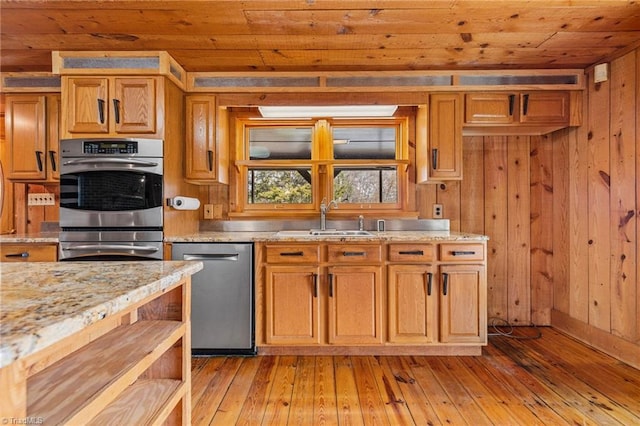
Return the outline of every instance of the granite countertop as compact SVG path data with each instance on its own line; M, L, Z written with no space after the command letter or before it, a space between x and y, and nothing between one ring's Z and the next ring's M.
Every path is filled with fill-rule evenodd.
M0 263L0 368L45 348L108 316L122 311L148 296L159 292L202 269L203 263L191 261L147 261L143 262L50 262L26 263Z
M270 242L331 241L341 241L360 242L373 241L377 242L384 241L426 241L484 241L489 239L488 236L470 233L450 231L413 231L387 231L383 232L371 231L372 236L316 236L312 237L286 236L280 236L274 231L243 231L239 232L223 231L204 231L176 236L165 236L165 242ZM18 234L0 235L0 243L58 243L58 233L44 233L23 235Z
M258 242L291 242L336 241L363 242L372 241L376 242L385 241L426 241L436 241L440 242L445 241L484 241L489 239L486 235L449 231L388 231L384 232L370 231L372 236L318 236L310 237L288 236L280 236L275 232L270 231L254 232L216 232L208 231L186 235L171 237L165 237L165 241L170 242L249 242L253 241Z

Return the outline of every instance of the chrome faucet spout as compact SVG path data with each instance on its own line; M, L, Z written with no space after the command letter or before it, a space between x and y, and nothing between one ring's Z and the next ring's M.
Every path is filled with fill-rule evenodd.
M338 205L336 201L335 200L331 200L327 205L326 200L326 198L323 198L320 205L320 230L324 231L325 229L326 231L326 215L332 206L337 209Z

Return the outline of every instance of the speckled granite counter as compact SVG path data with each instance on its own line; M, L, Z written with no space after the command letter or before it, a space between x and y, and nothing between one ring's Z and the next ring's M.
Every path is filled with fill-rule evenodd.
M0 263L0 368L45 348L108 316L121 311L152 294L158 293L202 269L202 262L182 261L152 262L61 262L51 263L45 262L28 264Z
M20 234L0 234L0 244L7 243L59 243L59 232L48 232L46 233Z
M370 231L372 236L322 236L306 237L280 236L275 232L202 232L181 236L164 238L168 242L239 242L298 241L376 241L481 241L488 240L487 236L469 233L465 233L449 231L394 231L382 232Z

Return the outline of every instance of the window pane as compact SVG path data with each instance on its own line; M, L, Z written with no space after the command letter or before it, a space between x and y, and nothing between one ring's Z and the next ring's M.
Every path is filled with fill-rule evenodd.
M249 168L248 173L247 186L248 204L307 204L312 202L311 168L275 169L265 169Z
M296 127L271 127L267 128L249 128L249 155L251 160L255 160L266 159L270 160L289 159L311 159L311 150L312 128Z
M396 138L397 128L393 126L386 127L380 126L374 127L333 127L333 137L334 159L395 159L396 151Z
M397 172L395 167L390 167L386 168L334 168L334 199L339 202L348 203L396 203L398 198L397 181Z

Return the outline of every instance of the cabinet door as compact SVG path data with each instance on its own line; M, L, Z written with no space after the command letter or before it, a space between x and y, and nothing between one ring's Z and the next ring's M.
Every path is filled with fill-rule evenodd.
M444 343L477 343L486 344L487 333L486 328L487 324L486 313L486 273L483 265L441 265L440 270L440 341Z
M513 124L514 118L516 95L507 93L471 93L465 95L465 123L470 124Z
M110 108L113 108L113 129L115 133L122 134L135 134L156 133L156 110L157 106L156 93L156 79L151 77L141 78L124 78L116 77L114 80L114 92L112 96Z
M66 112L63 118L63 122L64 130L69 133L90 133L101 134L109 132L109 113L110 109L108 105L108 79L96 77L63 77L62 83L63 91L63 103Z
M569 110L570 97L568 92L551 91L549 92L536 92L524 93L521 95L520 110L520 120L522 123L535 124L569 124Z
M436 309L438 297L432 265L388 265L388 306L389 342L396 343L418 344L431 343L437 341L437 322Z
M6 107L5 120L6 136L8 144L8 152L7 177L11 179L46 179L46 172L45 168L46 154L47 123L46 118L46 95L16 95L6 97Z
M328 268L328 340L330 344L379 344L383 342L382 331L382 298L381 267L377 266L338 266Z
M442 93L430 95L428 130L429 136L429 178L437 180L462 180L462 98L460 94Z
M319 268L314 266L299 266L269 265L265 267L266 275L265 301L266 329L266 344L320 344L320 328L319 315L320 311Z
M61 115L62 110L61 105L61 95L47 95L47 129L48 129L46 158L47 170L47 180L59 180L60 177L59 172L59 145L61 125Z
M186 179L216 181L216 153L215 149L216 107L215 97L211 96L188 96L186 102Z

